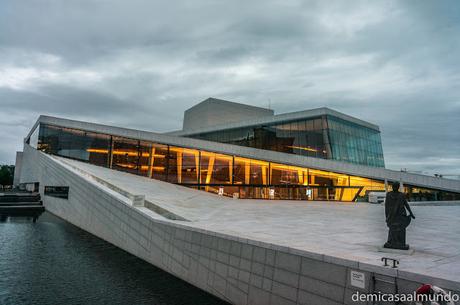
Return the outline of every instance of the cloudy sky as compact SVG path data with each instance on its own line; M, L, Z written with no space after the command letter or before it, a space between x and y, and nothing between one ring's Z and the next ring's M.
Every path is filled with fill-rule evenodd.
M387 168L460 175L460 2L410 1L290 1L283 0L241 1L196 0L190 1L117 1L113 0L49 1L0 0L0 163L14 163L15 150L21 150L22 140L39 115L44 114L162 132L181 128L183 111L198 102L210 96L266 107L270 101L276 113L326 106L380 125Z

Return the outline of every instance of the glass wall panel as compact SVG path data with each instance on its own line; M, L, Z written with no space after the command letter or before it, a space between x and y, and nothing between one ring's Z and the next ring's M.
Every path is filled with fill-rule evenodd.
M168 181L176 183L191 184L197 184L199 180L199 151L197 150L177 147L170 146L169 151L169 162Z
M235 158L234 161L234 184L249 184L250 178L250 160L241 158Z
M319 198L319 200L339 200L345 196L349 195L342 192L340 189L334 188L334 186L338 186L343 187L349 186L349 182L348 175L340 174L324 171L313 169L309 169L308 173L309 183L310 186L323 186L323 188L314 189L314 197Z
M411 186L405 185L404 187L404 191L407 195L408 200L413 201L443 201L456 200L460 200L460 194L456 193L430 189Z
M83 161L101 166L108 167L108 155L110 143L110 136L66 128L47 125L42 125L39 137L39 149L48 153Z
M149 169L149 174L148 176L154 179L165 181L167 180L168 156L168 146L159 144L152 144L151 152L150 155L151 155Z
M262 149L322 158L327 158L326 149L323 137L323 132L324 128L321 118L311 118L313 119L295 121L268 125L262 125L204 133L190 136L190 137L225 143Z
M279 164L271 163L270 168L270 184L275 185L308 185L308 169Z
M139 161L138 174L144 176L148 176L149 174L149 167L150 163L151 153L152 144L148 142L143 141L139 141Z
M327 118L329 128L328 130L333 159L346 162L378 167L384 167L383 153L380 135L379 131L349 122L329 115Z
M363 187L359 194L359 197L363 198L367 198L368 193L371 191L385 191L385 186L384 182L371 179L363 178L362 177L350 176L350 185L353 186L361 186Z
M167 159L168 157L167 176L167 181L173 183L180 183L181 181L181 175L180 177L181 170L180 165L181 167L181 157L182 157L180 148L176 147L169 146L168 154Z
M113 137L112 152L112 168L114 169L136 174L139 172L140 162L141 157L140 144L138 140L135 140L117 137Z
M201 177L200 184L232 184L233 168L233 157L231 156L201 151L201 156L200 162L201 170Z
M269 188L260 186L243 186L239 187L239 198L246 199L268 199L269 197Z
M123 138L117 137L112 137L111 158L112 156L111 167L115 169L144 176L148 176L151 148L151 144L147 142Z
M57 155L58 153L58 147L60 139L60 135L62 128L53 126L45 125L41 124L40 126L40 130L38 144L38 149L50 154L53 154Z
M32 133L29 138L28 143L31 147L36 148L38 148L39 135L40 129L40 124L39 124Z
M269 163L262 161L250 159L235 157L234 172L234 184L242 184L249 185L247 184L262 185L268 185L268 173Z
M340 201L345 201L347 202L354 201L359 192L359 188L344 188L340 190L339 189L337 196L338 197L337 200Z

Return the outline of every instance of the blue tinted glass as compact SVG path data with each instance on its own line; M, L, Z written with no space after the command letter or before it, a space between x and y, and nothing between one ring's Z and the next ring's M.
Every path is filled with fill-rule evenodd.
M204 133L198 136L202 139L231 144L313 157L325 158L371 166L384 167L382 147L379 131L331 116L322 117L248 127ZM189 136L196 138L197 134ZM326 152L330 148L330 155Z
M360 125L331 116L328 116L329 133L329 137L332 153L332 159L364 165L380 167L384 167L384 163L380 132Z

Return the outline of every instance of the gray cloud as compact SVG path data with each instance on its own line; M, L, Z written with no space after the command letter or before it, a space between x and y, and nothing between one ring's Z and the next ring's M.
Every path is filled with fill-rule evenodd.
M211 1L207 0L187 1L59 1L47 0L27 2L8 0L0 2L0 136L4 145L0 148L0 162L13 163L15 150L21 149L21 140L38 116L42 113L154 131L180 129L183 110L210 96L265 106L270 103L278 113L326 106L381 125L387 168L405 168L416 171L451 173L460 175L460 140L458 131L460 119L460 73L457 65L460 60L460 4L454 0L442 5L426 2L408 3L393 1L327 1Z

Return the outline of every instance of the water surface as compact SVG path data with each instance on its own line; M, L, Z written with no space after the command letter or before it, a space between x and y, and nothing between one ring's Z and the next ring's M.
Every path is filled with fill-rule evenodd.
M34 225L31 220L15 218L0 223L0 305L38 304L151 304L171 305L194 304L226 304L213 296L102 240L48 213L44 213Z

